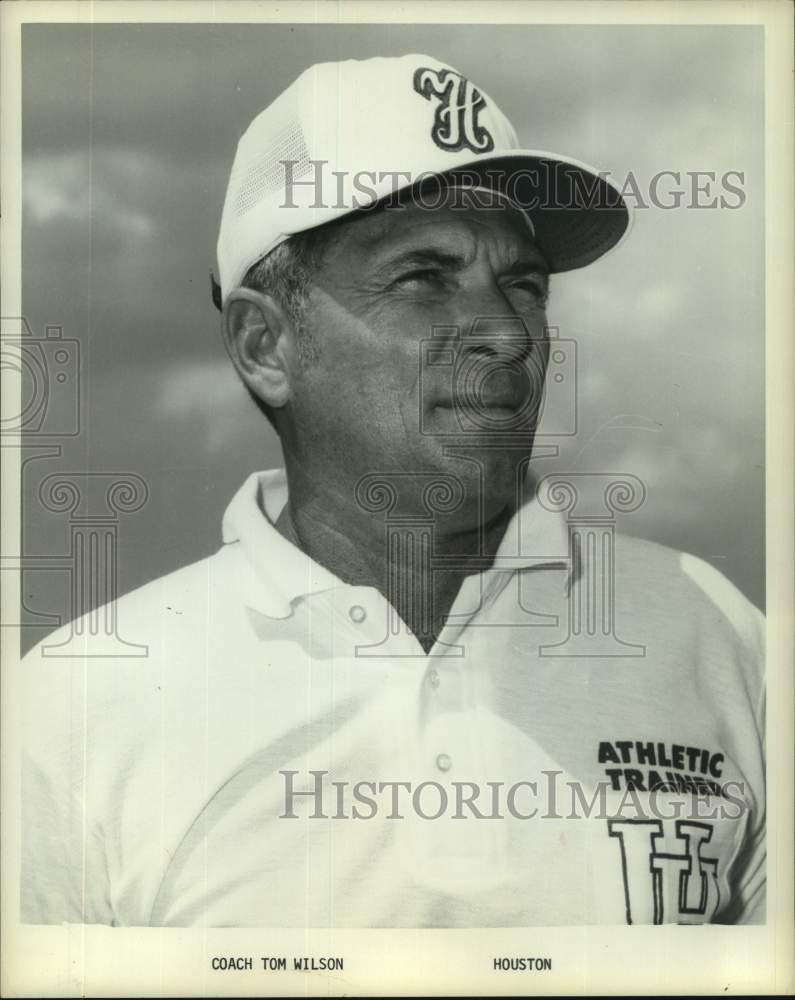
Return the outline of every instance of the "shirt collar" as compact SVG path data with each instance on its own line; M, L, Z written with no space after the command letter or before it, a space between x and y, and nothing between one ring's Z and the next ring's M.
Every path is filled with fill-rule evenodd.
M270 617L285 618L291 616L293 602L310 594L346 586L341 580L282 536L274 525L287 501L287 482L284 468L252 473L236 493L225 512L222 527L224 544L239 543L245 559L243 584L252 605ZM529 499L520 506L507 528L489 572L537 568L570 567L567 524L563 516L540 506L528 478Z

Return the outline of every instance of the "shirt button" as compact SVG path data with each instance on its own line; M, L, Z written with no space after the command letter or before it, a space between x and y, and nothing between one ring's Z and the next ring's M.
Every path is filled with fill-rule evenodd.
M361 605L354 605L349 610L349 617L353 622L358 624L364 622L367 616L366 610Z
M428 681L430 685L434 688L438 688L440 684L440 677L438 671L435 669L431 669L428 674Z
M452 759L447 753L440 753L436 759L436 764L439 770L444 772L449 771L452 766Z

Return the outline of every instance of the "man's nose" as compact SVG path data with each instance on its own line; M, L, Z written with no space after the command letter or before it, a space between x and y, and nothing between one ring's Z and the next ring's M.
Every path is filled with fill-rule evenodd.
M460 377L465 376L466 384L478 385L484 391L509 391L528 401L540 400L543 395L546 366L545 338L546 330L543 313L539 313L538 322L529 324L525 317L518 314L499 288L494 286L487 290L482 288L459 300L459 323L460 339L456 367Z
M507 311L503 314L477 315L471 319L468 329L464 328L461 346L465 353L478 353L508 359L512 359L520 362L526 359L532 347L532 337L524 319L514 313Z
M458 298L458 323L461 334L461 349L466 353L474 352L523 361L531 351L533 337L524 317L520 315L492 275L481 275L482 280L478 280Z

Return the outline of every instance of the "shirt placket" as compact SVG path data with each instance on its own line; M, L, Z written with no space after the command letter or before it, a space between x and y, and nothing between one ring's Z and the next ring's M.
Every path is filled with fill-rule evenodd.
M401 832L404 858L414 880L444 895L471 891L504 878L501 844L502 832L499 821L477 818L463 800L472 798L483 807L489 793L487 785L488 755L483 752L489 743L489 716L480 703L479 666L468 653L464 634L467 625L475 621L489 599L485 580L476 575L465 580L447 625L423 664L418 663L415 741L407 750L407 759L412 760L412 800L410 813Z

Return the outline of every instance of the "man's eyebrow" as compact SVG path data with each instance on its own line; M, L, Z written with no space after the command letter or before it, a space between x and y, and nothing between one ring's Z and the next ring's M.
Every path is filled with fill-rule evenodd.
M435 266L454 271L464 270L467 262L463 255L432 248L416 248L399 253L385 261L376 270L376 274L393 272L405 267L420 267ZM534 255L518 259L500 272L500 277L510 277L531 274L538 274L548 279L549 268L542 256Z
M394 271L406 267L436 266L452 270L462 270L466 265L465 259L462 255L432 248L416 248L399 253L383 262L377 269L377 273Z
M548 279L550 270L545 260L539 255L535 255L530 257L518 259L500 272L501 276L509 277L530 274L539 274Z

